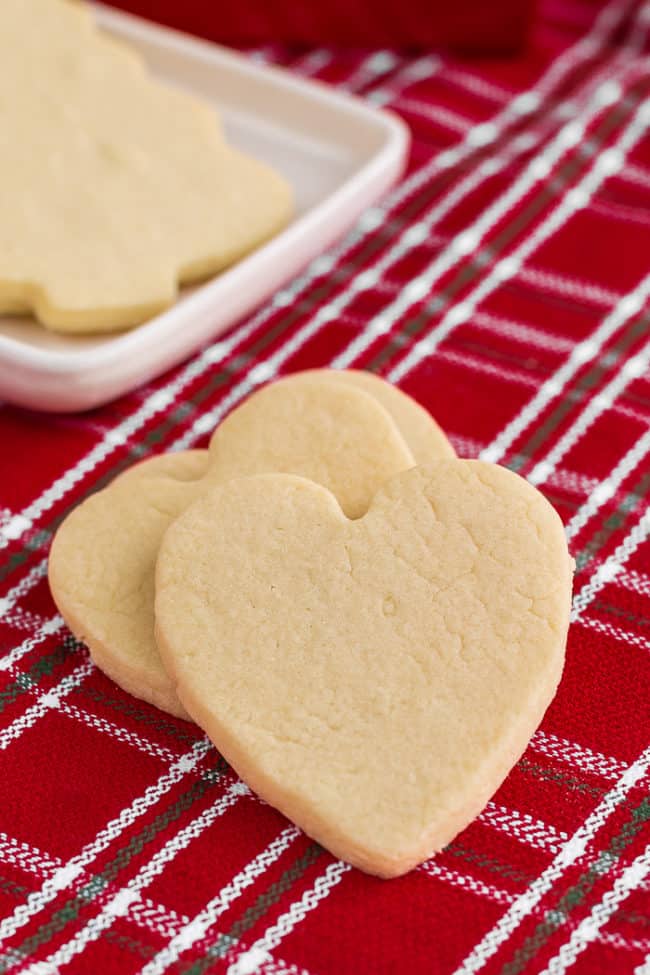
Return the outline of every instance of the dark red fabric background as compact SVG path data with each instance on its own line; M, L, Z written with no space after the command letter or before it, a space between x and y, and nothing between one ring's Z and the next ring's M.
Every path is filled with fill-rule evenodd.
M151 975L155 972L287 975L534 975L602 975L650 972L650 631L650 449L649 318L650 189L648 13L639 2L541 1L527 50L515 58L475 62L430 51L347 50L322 44L308 51L267 43L254 56L349 90L400 113L414 133L409 169L402 183L344 239L256 313L180 367L102 409L78 416L45 416L0 406L0 971L77 975ZM206 443L210 428L259 383L302 368L328 365L374 369L413 395L435 415L461 455L498 461L536 482L562 516L577 565L573 616L563 683L527 751L483 813L441 853L401 880L380 882L340 864L241 787L197 729L132 699L99 673L56 615L46 582L47 551L55 527L75 503L136 459L164 450Z
M482 53L511 52L524 43L534 0L501 0L497 3L486 3L482 0L457 0L453 3L430 0L372 0L328 0L327 4L314 0L241 0L237 3L215 3L208 0L114 0L113 5L147 18L218 41L240 43L264 43L281 41L306 44L394 45L422 49L432 45L446 45Z

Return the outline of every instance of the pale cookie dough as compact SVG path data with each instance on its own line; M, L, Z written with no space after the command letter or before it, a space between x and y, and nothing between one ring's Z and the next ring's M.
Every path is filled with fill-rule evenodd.
M420 464L428 463L433 458L455 456L453 448L432 416L414 399L380 377L360 370L336 370L323 368L303 371L291 375L290 379L292 383L302 380L310 382L315 379L339 382L354 386L366 392L381 404L391 416L413 456L415 463ZM120 475L167 476L182 480L193 480L201 477L208 471L209 455L208 450L189 450L158 455L138 462Z
M333 853L368 872L384 877L400 875L443 847L478 814L523 751L552 698L561 675L570 607L572 567L560 518L539 492L509 470L477 461L445 460L398 475L380 490L364 518L349 522L327 489L296 476L267 475L227 484L203 496L170 527L163 540L157 564L155 609L160 650L186 708L248 785Z
M378 487L391 475L414 465L414 458L391 417L374 397L352 385L321 374L310 377L288 377L254 394L216 429L210 444L208 473L200 480L193 481L174 475L175 455L164 477L145 477L145 468L165 463L157 457L120 476L111 486L87 499L69 515L58 530L50 553L49 582L58 609L76 636L86 642L97 665L127 691L177 716L186 716L160 661L153 633L154 568L159 544L167 527L199 494L228 479L271 471L299 473L329 487L352 518L364 513Z
M197 480L205 475L209 466L209 451L201 449L178 451L160 454L138 461L115 478L114 483L123 478L148 477L169 477L182 481L190 481Z
M3 52L0 62L0 126L5 134L0 161L0 312L32 311L45 326L62 331L100 331L135 325L174 302L180 284L209 276L248 252L284 226L293 211L290 187L273 169L227 146L209 104L151 79L137 55L95 29L89 8L66 0L1 0L0 18Z
M455 452L441 429L429 413L418 402L395 386L375 374L360 370L338 370L316 369L297 374L305 377L324 376L355 385L376 398L391 415L411 450L417 464L427 464L435 457L455 457Z

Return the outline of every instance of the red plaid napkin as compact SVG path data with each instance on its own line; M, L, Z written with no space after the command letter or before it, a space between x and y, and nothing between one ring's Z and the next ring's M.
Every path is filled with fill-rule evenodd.
M336 247L220 341L156 382L90 415L50 417L0 408L0 606L0 972L75 975L250 973L276 975L504 975L650 972L650 707L650 449L649 318L650 188L648 15L637 2L596 6L581 0L543 0L526 57L480 65L431 55L408 59L385 50L364 57L323 47L294 61L284 49L266 48L259 54L398 110L413 128L413 154L405 181ZM403 879L383 883L344 866L247 793L198 731L129 697L96 671L55 613L45 578L48 546L55 527L71 506L134 460L161 450L206 443L205 431L261 381L299 369L327 365L364 367L396 381L432 411L463 456L481 456L514 468L540 486L562 515L578 567L567 663L559 693L525 754L482 814L446 850Z

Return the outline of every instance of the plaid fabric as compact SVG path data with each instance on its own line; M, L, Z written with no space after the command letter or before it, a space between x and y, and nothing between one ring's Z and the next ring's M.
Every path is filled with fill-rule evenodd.
M108 975L131 973L310 975L593 973L650 973L650 509L649 275L650 231L650 70L647 52L648 8L635 2L595 6L582 0L542 0L530 50L520 59L476 64L431 55L410 59L386 50L364 55L319 49L297 58L280 47L255 52L399 111L413 129L413 152L406 180L332 251L318 259L262 309L174 372L103 409L82 416L45 417L4 406L0 411L2 458L0 598L0 971ZM345 867L247 792L197 730L129 697L96 670L55 613L46 582L47 550L53 531L72 506L134 460L167 449L203 444L214 425L255 386L279 374L322 365L363 367L383 374L428 406L462 454L501 462L537 483L561 513L578 566L566 671L558 694L524 756L482 814L444 851L404 878L384 883Z

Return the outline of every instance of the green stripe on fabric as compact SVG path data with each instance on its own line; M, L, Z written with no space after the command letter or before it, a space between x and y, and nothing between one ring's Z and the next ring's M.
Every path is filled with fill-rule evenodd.
M49 921L39 926L36 932L27 938L16 948L9 949L7 953L0 957L0 972L4 972L15 963L16 957L26 959L37 949L48 943L51 939L79 916L80 912L100 894L136 856L164 830L175 821L219 782L228 769L225 760L221 759L188 788L176 801L150 823L141 829L114 857L101 872L85 883L78 893L52 914Z
M650 617L642 617L637 614L633 613L628 610L623 610L609 603L599 600L595 600L593 604L594 608L622 619L639 627L645 627L650 626Z
M512 959L502 967L500 975L519 975L528 965L550 938L569 918L572 912L586 900L597 881L610 871L612 866L622 855L638 834L650 821L650 797L646 797L633 811L631 817L612 840L608 846L579 878L576 883L571 885L557 902L554 908L547 910L544 921L537 925L534 934L526 939L522 947L515 952Z
M529 774L539 779L553 782L570 791L574 791L600 799L606 792L606 788L590 784L579 779L574 775L565 774L530 761L525 758L521 758L515 767L524 774Z
M107 941L122 949L125 949L145 960L152 958L157 952L156 948L138 939L123 934L119 934L109 928L108 930L102 932L102 937Z
M226 933L220 934L218 938L208 949L204 957L196 961L188 967L183 969L181 975L201 975L217 960L223 957L238 941L250 929L279 901L283 894L291 890L312 864L317 861L324 851L318 844L312 843L292 865L284 871L279 880L269 886L229 929Z
M51 675L53 671L72 655L77 652L80 645L74 638L69 637L57 645L55 649L39 658L27 671L18 675L0 694L0 714L23 694L37 687L43 678Z
M645 501L650 491L650 472L646 472L630 491L625 496L614 512L604 520L601 526L576 556L576 568L578 572L599 553L609 540L612 534L620 529L625 523L629 514L635 510L641 502Z
M650 324L650 314L644 314L627 325L619 339L611 348L607 364L604 356L594 364L588 371L583 374L574 386L570 398L566 393L543 423L539 424L527 441L517 452L517 459L508 464L511 470L519 471L522 467L551 436L571 410L574 403L584 400L593 390L609 370L610 365L621 360L636 341L647 334Z
M129 717L162 733L173 737L185 744L194 745L201 739L202 735L191 731L186 722L182 722L178 719L167 719L163 713L152 706L149 710L138 706L135 700L120 700L98 690L86 684L73 688L72 694L87 697L99 704Z
M528 884L534 880L534 876L506 863L500 858L471 850L465 844L454 841L445 848L444 852L454 857L475 865L489 872L514 881L520 884Z
M585 164L597 153L613 130L629 117L640 102L648 86L647 81L632 87L625 98L605 116L589 140L582 143L571 158L562 165L553 179L546 182L523 209L498 233L492 242L478 250L456 274L452 281L427 302L423 310L417 315L407 320L397 334L402 345L405 338L414 339L425 329L433 315L441 315L463 287L476 281L487 265L492 264L513 241L526 230L543 209L566 189L579 173L587 168ZM396 336L392 336L367 366L370 371L379 372L398 350Z

